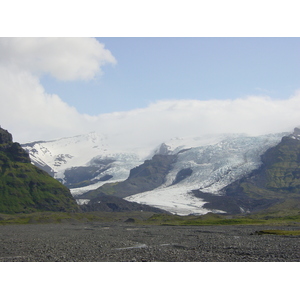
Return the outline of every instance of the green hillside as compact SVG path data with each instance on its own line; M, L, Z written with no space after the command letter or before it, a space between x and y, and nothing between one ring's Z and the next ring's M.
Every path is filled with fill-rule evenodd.
M28 155L18 143L13 143L11 134L0 127L0 213L13 213L41 211L58 211L75 212L79 210L78 206L72 196L69 190L60 183L45 172L32 165Z

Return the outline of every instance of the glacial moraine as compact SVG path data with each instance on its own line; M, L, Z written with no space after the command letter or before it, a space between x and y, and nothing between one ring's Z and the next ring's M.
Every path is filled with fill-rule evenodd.
M0 262L6 262L122 262L251 262L295 262L300 261L300 236L261 235L256 233L262 230L276 229L281 230L299 230L298 226L264 226L244 225L234 226L228 225L222 226L148 226L123 223L95 223L77 224L46 224L12 225L0 226Z

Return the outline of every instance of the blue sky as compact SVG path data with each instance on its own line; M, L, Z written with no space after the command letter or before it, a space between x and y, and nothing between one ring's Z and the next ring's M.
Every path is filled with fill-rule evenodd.
M66 102L72 106L76 107L79 112L93 115L118 111L125 111L137 108L142 108L157 100L168 99L196 99L200 100L221 99L231 99L253 95L265 95L275 98L284 99L292 95L300 86L300 38L294 38L96 38L99 42L105 44L105 48L109 50L118 62L114 65L108 64L102 67L102 75L90 81L61 81L49 76L40 77L41 82L47 92L57 94Z

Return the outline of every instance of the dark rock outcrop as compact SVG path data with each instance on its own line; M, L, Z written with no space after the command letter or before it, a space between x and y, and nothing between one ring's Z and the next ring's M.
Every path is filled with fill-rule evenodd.
M193 172L194 171L190 168L186 168L184 169L183 169L178 172L174 181L173 184L176 184L180 182L190 176Z
M30 162L29 154L25 152L19 143L14 143L13 140L12 135L6 130L0 127L0 151L4 152L9 158L15 161L27 163L31 163Z
M12 135L6 130L0 127L0 143L1 145L11 143L13 142Z

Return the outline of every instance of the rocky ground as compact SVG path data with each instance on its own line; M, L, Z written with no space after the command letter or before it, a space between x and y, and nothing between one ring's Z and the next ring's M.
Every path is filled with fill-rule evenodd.
M299 230L300 227L246 226L150 226L134 225L123 223L90 223L86 224L50 224L10 225L0 226L0 262L122 262L231 262L293 262L300 261L300 236L259 235L254 233L259 230L270 229Z

